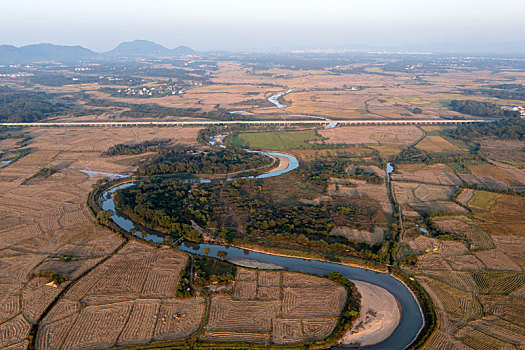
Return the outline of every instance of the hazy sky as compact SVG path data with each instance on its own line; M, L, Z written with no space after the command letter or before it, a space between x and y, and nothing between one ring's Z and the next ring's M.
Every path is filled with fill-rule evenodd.
M238 0L1 0L0 9L0 43L11 44L18 46L33 43L48 42L67 45L79 44L97 51L108 51L122 41L138 39L153 40L171 48L180 45L187 45L198 50L238 50L316 48L353 48L368 45L372 47L393 47L397 46L420 47L424 44L447 44L476 46L480 43L491 43L525 40L525 0Z

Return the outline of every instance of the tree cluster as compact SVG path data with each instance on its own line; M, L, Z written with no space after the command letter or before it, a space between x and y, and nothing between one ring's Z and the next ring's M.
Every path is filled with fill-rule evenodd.
M199 150L195 148L183 146L175 146L168 148L162 148L152 162L140 166L137 170L137 175L144 176L167 174L225 174L256 169L270 165L273 161L271 158L258 153L247 152L239 148L232 147L220 149Z
M33 122L56 116L65 112L68 108L64 105L51 102L52 96L46 93L27 91L22 91L0 86L0 122Z
M451 100L450 105L451 109L460 113L465 114L482 117L518 117L520 116L519 112L503 110L502 111L501 107L493 103L487 102L481 102L473 100Z

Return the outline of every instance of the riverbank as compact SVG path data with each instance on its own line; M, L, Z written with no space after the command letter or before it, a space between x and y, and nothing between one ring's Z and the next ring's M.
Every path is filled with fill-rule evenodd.
M235 259L228 259L227 261L235 265L241 266L244 267L265 270L284 270L284 267L278 265L267 263L260 262L256 260L250 259L245 259L237 258Z
M360 317L355 321L351 330L345 334L339 345L346 346L369 346L379 344L391 336L401 321L402 312L398 301L393 295L383 288L366 282L352 280L361 295L361 304Z

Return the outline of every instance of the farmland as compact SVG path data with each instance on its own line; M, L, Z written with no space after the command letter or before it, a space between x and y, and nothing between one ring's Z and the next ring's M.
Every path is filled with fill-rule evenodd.
M307 130L305 131L277 132L263 133L253 133L234 135L229 141L232 145L257 149L278 150L303 149L308 149L312 147L309 141L318 141L323 139L312 130Z
M478 118L451 108L451 100L493 104L493 109L525 102L471 92L513 80L511 84L525 84L525 76L519 60L505 60L369 54L353 59L310 54L291 61L259 56L251 60L223 54L170 61L138 60L132 64L92 66L89 74L56 64L17 67L35 76L0 77L0 84L22 92L42 93L41 97L64 105L41 117L43 121L259 121L270 120L284 123L270 126L230 124L203 129L192 127L110 127L0 129L0 348L100 348L168 345L175 347L229 347L233 343L268 346L298 345L328 338L345 314L346 289L325 278L282 271L260 271L229 266L216 275L204 261L167 246L177 238L244 247L303 257L399 271L408 285L419 285L427 292L437 313L437 330L426 339L428 349L520 349L525 341L525 218L525 142L520 135L521 121L511 118L481 126L358 125L319 129L306 125L285 125L286 121L308 117L359 120L448 120ZM170 148L185 149L185 157L160 160L164 172L142 172L141 184L118 195L133 197L126 213L152 230L159 229L171 237L155 246L116 235L96 223L85 201L102 176L91 177L82 170L131 176L137 169L145 169L167 154L150 149L118 155L103 152L116 145L128 150L145 141L165 142ZM205 168L221 169L226 161L213 156L222 150L207 143L212 135L223 135L226 146L283 151L298 158L299 168L277 177L181 184L172 174L172 164L191 176L202 176ZM137 97L114 93L120 89L164 86L169 83L183 86L184 93ZM373 325L380 317L386 322L396 318L395 300L360 315ZM227 160L244 164L248 158L230 147ZM280 100L288 107L278 108L267 99L290 89ZM110 73L125 80L110 84L100 78ZM71 83L73 75L90 83ZM395 170L387 177L387 162ZM264 167L270 163L253 162L249 164ZM289 163L280 161L280 171Z
M522 169L514 165L499 163L495 160L499 155L498 150L485 148L480 153L485 159L474 159L466 153L466 146L451 141L445 129L425 129L429 135L417 144L416 148L424 152L411 151L411 155L424 154L425 161L401 161L392 176L395 196L406 218L404 222L404 241L409 247L403 249L404 253L418 255L417 262L403 266L405 271L413 276L433 298L440 324L438 331L427 344L428 349L458 348L489 349L512 348L523 343L524 328L511 326L509 322L523 322L518 313L508 307L512 303L522 308L523 300L516 298L524 288L523 271L525 261L519 257L525 252L520 240L523 235L523 196L508 193L510 189L520 189L523 184L521 177Z
M287 344L293 344L324 339L331 334L336 325L338 316L342 311L346 301L346 292L344 288L324 279L296 273L282 272L270 272L260 271L256 272L239 269L234 287L233 296L216 296L212 297L209 321L205 327L206 331L201 339L218 342L231 342L240 341L244 343L260 343L267 344L271 342L282 345ZM274 297L267 298L269 290Z
M96 225L86 205L86 196L97 180L75 169L87 169L95 171L131 173L136 167L141 156L106 156L101 153L116 143L137 142L169 136L172 144L196 145L196 129L140 129L134 132L129 129L86 129L87 137L79 130L46 129L29 131L33 147L32 152L0 170L1 175L13 177L13 182L3 183L4 189L0 197L2 242L0 259L1 273L0 343L2 347L27 347L32 333L35 349L74 348L102 348L138 345L184 339L199 331L207 307L214 311L215 300L225 299L224 307L243 310L253 303L253 313L241 325L235 320L218 323L231 328L220 331L210 317L209 329L202 333L202 339L212 342L235 341L251 341L263 343L286 343L277 336L273 338L271 320L280 316L284 293L281 273L246 270L240 272L231 296L214 295L212 304L208 306L202 296L185 299L176 297L181 274L188 264L188 256L167 247L158 247L132 240L128 241ZM307 313L303 322L305 331L295 341L302 342L326 338L335 327L347 293L343 288L321 278L297 275L298 286L286 284L287 293L299 293L314 281L319 287L312 287L312 292L334 293L327 301L335 307L330 315L326 314L324 301L313 299L308 305L308 295L298 295L303 304L289 304L289 313ZM58 169L51 176L25 181L44 167ZM246 339L245 330L235 331L236 325L245 326L253 323L254 335ZM268 318L261 321L260 309L268 313ZM17 144L6 144L5 153ZM262 323L267 334L258 333Z

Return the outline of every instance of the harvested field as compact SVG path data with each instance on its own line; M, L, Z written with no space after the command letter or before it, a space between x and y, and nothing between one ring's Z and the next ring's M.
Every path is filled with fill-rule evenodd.
M79 302L69 299L61 298L55 305L52 309L46 316L41 324L42 325L48 324L56 321L70 316L80 311L81 306Z
M400 203L407 204L414 204L423 202L444 201L450 200L451 197L454 192L454 188L449 186L441 186L426 184L395 182L394 185L394 190L396 198Z
M489 234L485 231L475 222L465 217L457 217L459 218L443 219L436 219L435 222L439 230L448 233L453 233L459 236L465 235L470 242L470 250L491 249L495 248L494 242Z
M519 325L525 325L525 304L521 298L517 298L510 296L481 296L480 299L483 305L485 312L497 316L506 321Z
M504 182L496 179L494 177L482 175L464 174L458 174L459 177L466 183L471 186L478 186L478 188L482 188L494 190L504 190L508 189L508 185Z
M127 303L121 303L117 304L87 307L82 309L75 323L67 334L62 346L69 349L92 348L106 348L115 345L119 335L125 324L131 310L131 304Z
M235 342L243 343L260 344L268 345L270 342L270 333L261 333L239 332L213 331L209 331L202 335L200 339L204 341L213 342L224 342L228 343Z
M22 315L19 315L6 322L0 324L0 347L6 347L12 344L18 343L25 340L30 329L30 324L26 321Z
M434 135L426 136L426 137L418 143L416 147L424 151L431 153L456 152L462 150L457 146L449 142L440 136Z
M304 340L304 335L301 320L293 319L282 319L278 318L274 320L273 325L272 339L275 344L282 345L295 344L299 343Z
M33 129L32 134L34 138L34 143L30 146L45 150L62 151L104 151L118 143L136 142L137 143L156 138L161 139L172 138L176 143L185 144L195 144L198 132L201 128L68 128L67 130L60 128L47 128L45 129Z
M78 313L69 317L66 317L52 323L48 323L40 327L37 335L35 348L41 350L48 350L61 348L65 340L68 335L69 331L78 318Z
M510 323L510 322L494 317L488 317L482 320L476 321L471 324L473 328L478 329L486 334L491 335L500 339L507 339L511 343L516 345L521 344L525 344L525 327Z
M444 283L467 292L478 294L479 292L478 286L472 274L467 272L453 271L425 271L425 275L443 283Z
M280 298L281 291L280 287L269 287L259 286L257 289L257 299L262 300L279 300Z
M489 335L479 330L467 326L459 332L457 333L457 337L466 345L471 348L476 349L496 350L503 349L510 349L515 348L509 343L507 343L495 337Z
M229 297L225 296L216 296L212 298L209 319L206 329L212 331L235 331L258 332L269 332L271 329L272 320L280 313L281 301L239 301L233 300Z
M482 191L476 190L472 198L468 203L469 207L473 209L484 211L489 211L492 206L501 196L501 194L486 191Z
M336 235L340 235L345 237L350 240L354 240L358 242L364 242L373 245L383 240L384 236L384 230L378 227L375 228L373 232L354 229L342 227L337 227L332 229L331 234Z
M464 255L460 256L451 256L447 258L447 261L452 267L453 265L455 270L464 271L476 271L483 270L486 268L482 261L478 259L475 255Z
M256 281L257 279L257 272L258 271L239 268L237 271L235 280L238 281Z
M318 133L323 137L328 139L323 142L329 144L380 144L387 143L407 146L415 142L423 136L423 132L418 128L414 126L353 126L351 127L340 127L331 129L321 130Z
M472 165L468 167L472 174L477 175L485 176L489 176L497 180L505 183L509 186L521 186L525 185L514 176L510 173L498 166L491 164L480 164L478 165ZM509 166L505 167L509 169Z
M478 286L479 292L483 294L500 294L507 295L517 290L525 284L525 274L520 272L496 271L480 271L472 274L475 281Z
M42 313L58 294L61 289L46 285L47 279L43 278L35 278L29 282L21 292L22 313L30 322L35 323Z
M470 349L461 343L457 344L459 343L453 337L445 333L441 332L437 332L426 346L427 349L432 350L466 350Z
M346 300L346 290L342 287L327 279L298 273L265 271L252 271L256 274L248 274L253 270L238 269L238 275L249 280L236 281L235 290L240 286L249 290L252 299L252 291L256 291L256 300L237 300L236 291L233 296L217 295L212 297L209 320L204 334L201 339L205 339L221 341L229 341L233 339L242 339L249 343L267 343L271 333L273 342L277 344L293 344L322 339L330 335L334 328ZM257 334L252 341L247 337L252 334ZM293 285L297 287L281 287L281 278L284 286Z
M199 326L204 313L204 302L203 298L195 298L197 299L173 300L163 302L160 307L153 337L154 340L173 340L186 337L195 332Z
M525 169L519 168L515 166L505 163L500 162L492 161L492 165L493 163L497 168L502 170L504 171L512 177L516 181L523 185L525 185ZM510 179L506 180L509 184L514 183L514 181L510 181Z
M437 254L430 253L424 255L419 258L417 263L417 267L422 270L450 270L450 267L446 260L441 255Z
M277 150L307 149L312 147L310 143L312 141L320 141L324 139L317 135L314 130L306 130L302 131L278 132L247 133L235 135L229 140L233 146L246 147L258 149Z
M483 314L483 309L476 296L472 294L460 290L426 277L419 276L418 279L436 302L436 306L453 315L470 319L475 319L480 318Z
M261 271L258 274L258 285L261 286L276 287L280 287L281 277L281 272Z
M514 236L521 237L525 236L525 200L523 197L515 196L503 195L492 205L489 213L482 213L476 214L476 217L484 221L480 225L493 236Z
M174 276L174 271L171 269L162 268L164 269L157 268L153 268L148 272L148 276L143 287L141 294L141 298L170 298L175 295L179 279Z
M257 281L236 281L234 285L234 291L233 295L234 299L245 300L252 300L256 299L257 293Z
M438 185L457 186L461 185L462 181L456 174L452 172L442 171L422 171L408 172L402 171L398 173L393 173L391 176L393 180L398 181L403 181L418 182Z
M160 302L144 300L135 302L127 323L119 337L117 345L121 346L128 345L143 344L148 343L152 339L155 326L159 312Z
M475 253L478 258L483 262L487 269L492 270L506 270L521 271L520 265L518 265L510 258L503 252L497 249L492 250L482 251Z
M475 190L471 189L463 189L459 196L456 199L458 202L465 206L467 206L470 200L473 198Z
M525 237L504 236L502 237L492 237L493 240L497 248L502 251L514 261L522 267L522 270L525 266Z
M327 279L309 275L298 273L288 272L283 274L283 287L299 287L322 286L331 286L335 287L339 285Z
M75 285L66 293L66 297L81 300L88 304L103 304L134 299L142 295L148 297L172 297L179 281L179 271L185 267L186 256L169 249L153 250L146 252L130 252L124 248L123 252L119 253L97 268Z
M286 317L295 318L322 317L337 317L341 312L346 300L346 292L344 288L340 287L327 287L318 286L309 288L285 288L283 301L282 312Z
M323 339L329 336L334 330L337 324L338 320L337 318L318 318L314 319L303 319L302 321L303 331L306 339L313 341Z

